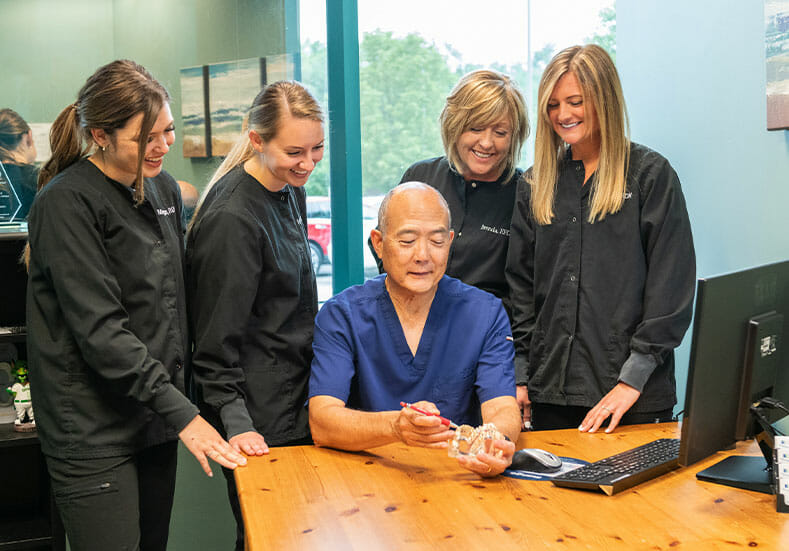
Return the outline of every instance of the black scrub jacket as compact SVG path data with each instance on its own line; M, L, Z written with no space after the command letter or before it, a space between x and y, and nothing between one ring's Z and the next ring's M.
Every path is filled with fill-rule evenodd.
M130 454L142 448L172 440L197 414L197 409L184 395L184 372L188 343L183 266L183 239L180 195L177 184L166 172L145 181L145 201L137 207L130 188L108 178L86 158L58 173L38 195L28 217L31 258L27 300L28 355L32 397L43 453L58 458L96 458Z
M569 153L560 164L552 224L539 226L530 214L530 185L520 184L512 225L507 271L511 293L513 333L516 351L516 383L527 384L531 402L592 407L620 381L643 392L631 411L649 412L671 408L676 402L673 349L679 345L690 323L695 285L695 255L689 219L678 176L665 158L649 148L632 143L624 204L621 210L593 223L588 222L591 181L584 185L584 163L571 160Z
M317 312L317 290L307 242L306 202L303 188L286 187L278 192L268 191L239 165L217 182L206 198L187 237L187 291L194 338L194 372L199 391L201 410L230 438L240 433L254 430L262 434L269 445L281 445L309 437L306 403L311 360L314 318Z

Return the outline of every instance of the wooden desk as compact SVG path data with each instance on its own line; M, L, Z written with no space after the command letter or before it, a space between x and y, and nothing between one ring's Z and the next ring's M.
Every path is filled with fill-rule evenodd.
M687 468L683 468L610 497L604 494L556 487L550 482L535 482L502 477L483 479L460 468L445 452L393 444L357 454L308 446L272 449L270 456L251 458L247 466L236 470L236 479L246 526L248 550L339 550L514 549L643 549L728 550L752 547L767 550L789 549L789 515L776 513L774 496L697 481L694 474L733 452L724 452ZM583 434L575 430L522 433L518 447L540 447L566 457L596 460L661 437L679 437L676 423L618 428L613 434ZM742 443L736 453L757 455L756 445Z

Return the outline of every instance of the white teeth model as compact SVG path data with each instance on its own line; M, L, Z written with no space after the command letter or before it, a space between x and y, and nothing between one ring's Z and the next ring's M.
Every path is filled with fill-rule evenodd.
M488 154L479 152L472 150L472 151L477 157L484 158L488 158L492 156L494 154L490 153Z
M299 175L303 175L307 174L307 170L303 171L291 170L295 173Z
M568 124L561 124L562 127L566 129L568 129L576 126L580 123L578 122L574 122L576 123Z

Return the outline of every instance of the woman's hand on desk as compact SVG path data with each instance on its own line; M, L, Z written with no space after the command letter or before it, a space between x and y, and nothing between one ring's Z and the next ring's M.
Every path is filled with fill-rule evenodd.
M481 452L475 456L458 456L458 461L461 466L466 469L476 473L483 477L493 477L498 475L510 466L515 449L514 443L506 440L494 440L493 447L503 452L500 458L488 453Z
M609 416L611 417L609 424L605 431L607 433L612 432L618 425L622 417L633 405L637 401L641 394L638 390L624 383L620 382L595 405L588 413L579 427L579 431L594 433Z
M247 462L245 457L239 453L229 444L220 435L208 422L198 415L179 433L179 437L201 465L204 471L209 477L214 476L208 461L208 457L226 468L232 469Z
M260 456L269 453L269 448L266 443L264 437L259 433L255 431L248 431L234 436L229 439L229 443L236 451L244 453L251 456Z

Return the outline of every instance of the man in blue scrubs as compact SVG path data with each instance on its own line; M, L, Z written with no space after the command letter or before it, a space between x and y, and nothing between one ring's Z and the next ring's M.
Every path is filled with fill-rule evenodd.
M444 449L453 434L437 417L399 407L401 401L414 403L417 407L448 418L459 424L492 423L512 441L498 440L494 445L503 452L501 458L488 453L457 458L462 466L485 477L500 474L511 462L515 441L520 433L520 414L515 398L513 350L509 320L499 298L444 275L453 238L448 207L440 193L426 184L411 182L399 185L387 194L380 208L378 229L371 232L372 245L383 262L386 273L342 292L326 302L316 318L309 396L309 416L313 440L319 445L356 451L399 441L416 446Z

